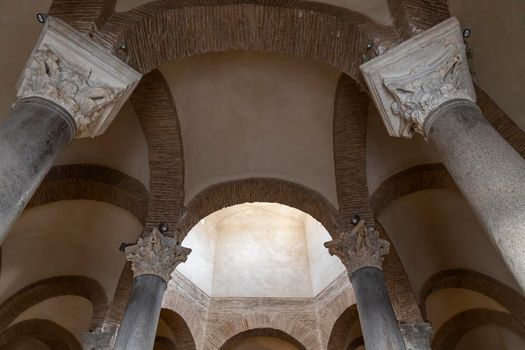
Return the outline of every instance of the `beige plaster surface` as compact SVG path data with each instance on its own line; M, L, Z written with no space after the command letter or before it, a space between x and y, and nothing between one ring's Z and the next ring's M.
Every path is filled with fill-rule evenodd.
M461 195L457 192L446 190L428 190L414 193L396 200L385 209L378 218L384 227L395 247L405 268L415 293L419 295L420 289L425 281L437 272L445 269L464 268L480 272L490 276L519 290L514 280L469 207Z
M325 242L333 240L329 234L320 223L308 215L304 221L304 227L308 252L308 258L312 287L312 292L315 297L341 274L347 270L338 257L330 255L324 245Z
M33 319L46 319L52 321L68 330L81 342L81 333L89 331L92 315L92 305L88 300L77 296L62 296L48 299L30 308L17 317L12 323L11 326L22 321Z
M387 132L379 113L371 102L369 109L369 113L367 121L366 169L367 173L367 184L370 195L389 177L407 168L420 164L441 162L431 146L426 143L422 137L416 136L411 139L390 137Z
M498 311L509 312L509 311L494 300L478 292L464 289L452 288L435 291L426 299L427 320L431 323L435 334L445 322L457 314L464 311L472 309L481 308L490 309Z
M52 349L51 349L46 345L40 341L32 338L20 338L20 339L7 344L4 346L0 347L0 350L54 350Z
M175 339L173 333L167 323L161 318L160 318L158 322L157 331L156 336L167 338L175 342Z
M247 203L222 209L205 218L191 230L182 244L193 249L186 263L176 269L208 295L214 297L288 297L311 298L317 295L342 273L346 269L338 259L330 256L323 243L331 238L323 226L310 216L298 210L280 204L264 203Z
M475 73L473 79L507 114L521 129L525 131L525 116L523 104L525 97L525 2L521 0L448 0L451 14L459 18L463 28L469 28L473 31L467 42L473 53L473 66Z
M267 53L237 51L203 55L167 63L160 68L169 83L177 108L181 124L184 147L186 202L210 185L229 180L251 177L270 177L284 179L304 185L321 193L333 204L337 206L333 154L332 129L334 94L339 75L338 71L328 65L287 55Z
M298 350L298 348L292 344L283 340L277 338L271 337L256 336L245 339L239 343L235 344L236 345L230 347L226 347L225 350Z
M122 172L138 180L147 188L149 188L149 161L148 148L145 137L134 110L130 102L127 102L104 134L95 138L90 138L76 139L62 151L61 155L57 159L56 164L88 163L102 165Z
M109 300L112 297L125 261L124 254L117 250L122 242L134 242L142 230L141 224L133 216L123 209L105 203L83 200L76 201L60 201L26 210L16 223L2 246L2 272L0 276L0 301L4 300L15 292L29 284L39 280L55 276L78 275L89 277L98 281L105 290Z
M76 140L66 148L58 159L56 164L83 163L92 163L106 166L123 172L141 181L145 186L149 188L149 162L147 145L141 128L131 104L128 102L120 112L117 117L104 135L91 139ZM43 26L36 21L36 13L46 13L52 1L46 0L0 0L0 124L9 116L11 107L16 100L15 86Z
M380 23L390 25L392 24L392 19L389 12L387 0L319 0L315 2L324 3L349 9L362 13L370 17ZM138 6L145 4L152 0L117 0L116 9L118 11L126 11Z
M474 329L466 334L459 342L455 348L455 350L515 350L525 349L525 339L510 329L496 325L489 324Z

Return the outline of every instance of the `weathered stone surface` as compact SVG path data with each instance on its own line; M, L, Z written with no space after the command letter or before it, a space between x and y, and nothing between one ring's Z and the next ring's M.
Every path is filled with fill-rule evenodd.
M129 96L140 79L140 74L95 43L88 37L78 32L63 21L49 17L38 42L26 65L25 69L18 83L18 98L39 97L52 101L66 110L74 118L76 125L76 137L93 137L104 132Z
M421 322L419 323L415 323L409 324L405 323L401 323L400 327L404 338L407 350L431 350L432 327L430 323Z
M456 99L463 99L475 102L476 97L467 62L464 44L459 23L454 17L445 21L403 43L384 54L360 66L360 68L375 103L391 136L411 138L414 132L424 134L424 123L432 111L445 102Z
M141 275L134 278L131 296L127 306L120 326L118 332L114 350L137 350L152 349L154 344L157 327L161 310L163 296L166 289L167 284L159 275Z
M92 331L81 334L83 342L83 348L86 350L108 350L112 349L115 341L116 335L116 327L100 327Z
M340 258L350 274L363 267L375 267L381 270L384 256L388 254L390 245L388 241L379 238L379 233L372 227L366 227L364 220L361 220L350 232L344 231L340 232L337 237L333 240L325 243L325 247L327 247L331 255L335 255Z
M167 282L171 279L171 275L178 264L186 261L191 249L183 247L173 238L162 235L158 229L154 228L150 234L139 238L136 244L131 246L126 247L125 251L127 255L127 259L132 262L132 267L135 277L142 275L157 275Z
M487 121L474 103L465 100L448 102L433 113L432 121L428 127L427 140L436 149L455 182L474 212L521 287L525 289L525 256L523 252L525 245L525 186L525 161L498 133Z
M367 349L376 350L382 350L386 349L395 350L406 350L405 344L386 289L383 272L377 268L373 267L363 267L352 273L350 279L354 290L361 328Z
M0 243L1 243L39 185L61 151L72 139L75 129L73 121L66 111L53 102L36 97L23 99L17 102L9 119L0 127L0 149L2 153L0 164L0 212Z

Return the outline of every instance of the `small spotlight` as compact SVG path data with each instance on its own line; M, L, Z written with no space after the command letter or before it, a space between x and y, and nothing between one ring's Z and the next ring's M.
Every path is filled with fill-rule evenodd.
M167 232L169 227L168 226L168 225L164 223L160 223L158 227L158 230L162 233L163 233Z
M44 24L46 22L48 15L44 13L37 13L36 17L38 22L42 24Z
M356 215L353 216L351 220L351 222L354 226L358 224L360 221L360 216L356 214Z
M469 28L465 28L467 29L464 29L463 33L463 37L466 39L470 37L472 32L471 33L471 29Z
M368 43L367 45L367 49L372 49L373 48L373 44L372 43Z

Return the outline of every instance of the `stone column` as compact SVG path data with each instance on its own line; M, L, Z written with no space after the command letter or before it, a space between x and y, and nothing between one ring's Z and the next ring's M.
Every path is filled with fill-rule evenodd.
M495 246L520 285L525 291L525 201L525 161L491 126L483 116L475 103L476 98L467 63L465 48L459 24L455 18L451 18L416 36L361 66L362 73L389 134L396 137L411 137L415 133L420 133L434 147Z
M382 269L383 258L389 251L389 242L379 238L379 233L373 228L365 228L365 221L361 221L349 232L341 232L337 238L325 244L331 254L339 257L347 269L354 292L365 345L368 350L406 350L398 322L396 318L387 292Z
M150 235L139 238L136 244L126 248L127 259L132 262L132 267L134 274L132 290L117 336L115 350L144 350L153 349L158 322L161 310L163 296L172 273L178 264L185 261L191 250L178 244L175 239L164 236L159 230L153 229Z
M114 344L116 335L116 331L115 327L110 326L100 327L90 332L80 334L83 342L83 350L109 350L113 349Z
M58 19L49 18L18 82L17 100L9 117L0 127L0 149L2 153L0 162L0 240L1 244L15 220L24 208L61 151L74 138L93 137L102 133L107 127L140 79L140 74L103 49L86 36L81 34Z
M401 329L405 342L407 350L431 350L431 346L432 328L430 323L422 322L409 324L405 323L401 323Z

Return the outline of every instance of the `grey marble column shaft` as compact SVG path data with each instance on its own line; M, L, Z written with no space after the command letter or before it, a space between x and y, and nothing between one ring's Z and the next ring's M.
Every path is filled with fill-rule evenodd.
M75 133L75 122L65 109L50 101L37 97L18 100L9 118L0 127L0 244L3 242L13 224L25 207L39 185L52 166L55 160L61 151L72 139Z
M164 293L167 287L166 283L160 276L154 275L141 275L134 278L131 295L118 331L114 350L149 350L153 349L162 303Z
M399 324L394 313L386 288L383 271L375 267L363 267L350 274L350 278L356 300L357 308L365 345L367 350L405 350L406 348L400 329Z
M523 290L525 289L525 161L501 136L486 120L476 104L466 100L453 100L442 105L433 111L424 125L428 142L436 149L448 170L484 228Z

